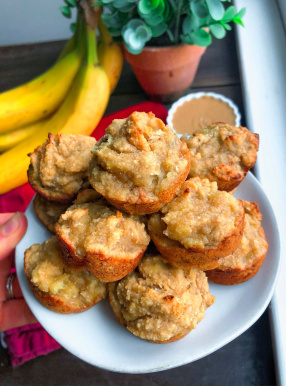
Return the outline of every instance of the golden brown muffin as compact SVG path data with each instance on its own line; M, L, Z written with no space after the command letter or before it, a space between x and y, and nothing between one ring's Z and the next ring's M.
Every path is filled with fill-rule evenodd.
M55 233L55 224L58 220L61 214L65 212L70 205L70 204L59 203L55 202L48 201L45 197L37 193L33 201L33 207L36 214L39 219L51 232Z
M191 178L197 176L207 178L211 181L216 181L218 185L219 190L231 191L243 180L251 167L255 164L257 157L257 153L259 145L259 138L258 134L254 134L244 127L237 127L222 123L215 123L195 132L191 135L183 135L182 140L186 142L191 154L191 164L188 177Z
M179 195L172 201L161 209L161 213L153 214L148 221L148 228L150 236L158 249L165 259L176 267L188 269L192 267L196 267L203 270L212 269L219 265L219 259L230 254L239 246L242 236L244 221L244 211L242 202L226 192L217 190L217 184L206 179L202 179L196 177L186 181L182 186Z
M146 255L139 264L138 269L118 282L108 284L108 288L110 303L119 321L130 331L136 336L154 343L167 343L180 339L190 332L204 318L206 309L213 303L215 299L210 293L206 275L201 271L195 268L189 270L185 270L173 267L169 264L159 255Z
M73 202L73 204L81 204L90 202L94 202L98 200L100 198L102 198L102 196L97 192L93 189L83 189L78 193L76 198Z
M73 271L68 269L64 266L61 251L56 236L53 236L42 244L35 244L25 251L25 256L24 263L25 273L32 291L41 304L47 308L55 312L64 314L84 312L106 297L106 285L86 270L82 271Z
M145 229L145 226L138 216L132 216L123 214L109 205L105 200L102 199L95 202L75 205L71 206L60 218L56 226L56 231L62 247L66 264L75 268L86 268L103 282L115 281L120 279L135 269L139 262L149 243L150 239Z
M93 158L91 162L89 177L91 185L115 207L132 214L146 214L158 211L162 205L172 200L175 194L185 180L189 170L190 157L189 152L185 144L179 140L169 126L165 126L163 122L151 113L133 112L128 119L118 119L113 121L102 138L93 148Z
M91 158L91 148L96 142L94 138L82 135L67 135L61 134L55 135L49 134L47 141L42 145L36 148L33 153L29 153L30 159L30 163L28 171L28 178L29 182L35 191L39 193L51 201L64 202L62 203L70 202L74 199L79 190L89 186L88 177L88 169Z
M246 281L254 276L259 270L262 265L266 255L268 247L267 241L265 237L264 231L261 225L262 216L256 203L252 202L243 201L245 212L245 223L243 235L240 246L229 256L222 259L219 266L215 270L206 271L208 278L215 283L229 285L238 284Z

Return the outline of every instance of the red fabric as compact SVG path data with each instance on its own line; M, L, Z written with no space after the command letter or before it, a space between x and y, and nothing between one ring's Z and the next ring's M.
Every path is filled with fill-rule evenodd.
M13 366L18 366L29 360L30 360L40 355L45 355L61 347L43 328L38 322L34 324L28 325L17 328L12 329L5 332L5 341L7 345L10 358L11 362Z
M40 355L45 355L61 346L42 328L39 323L34 324L12 329L5 332L5 338L12 365L17 366ZM103 117L94 131L91 135L98 140L102 137L107 126L111 123L113 119L120 119L128 117L133 111L146 112L153 112L156 116L166 122L167 112L164 106L158 103L152 102L144 102ZM19 211L24 212L35 193L28 183L7 193L0 196L0 213L12 212Z

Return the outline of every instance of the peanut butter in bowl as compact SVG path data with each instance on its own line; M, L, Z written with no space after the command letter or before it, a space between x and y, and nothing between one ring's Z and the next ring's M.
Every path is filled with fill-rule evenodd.
M168 114L167 121L168 125L180 136L183 134L190 134L195 131L203 128L214 122L223 122L235 126L240 126L240 121L241 117L237 107L231 100L219 94L199 92L200 93L195 93L186 95L173 104Z

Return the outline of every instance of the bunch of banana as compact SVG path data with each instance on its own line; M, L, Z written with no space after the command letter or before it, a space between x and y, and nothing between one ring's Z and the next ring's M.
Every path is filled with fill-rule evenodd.
M29 163L29 159L27 155L46 140L48 133L82 134L90 135L103 115L109 100L110 95L120 76L123 64L123 57L120 48L114 43L102 25L100 29L100 41L98 45L95 30L90 28L86 22L82 13L78 11L77 29L74 36L67 44L54 66L42 75L28 83L9 91L0 94L0 151L4 151L0 156L0 195L27 182L27 170Z

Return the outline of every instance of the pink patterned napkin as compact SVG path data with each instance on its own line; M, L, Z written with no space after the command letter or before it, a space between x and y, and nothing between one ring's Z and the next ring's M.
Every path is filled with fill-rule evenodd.
M45 355L61 347L42 327L39 323L33 324L11 329L6 331L4 340L6 342L12 365L14 366L18 366L29 360L30 360L40 355Z

